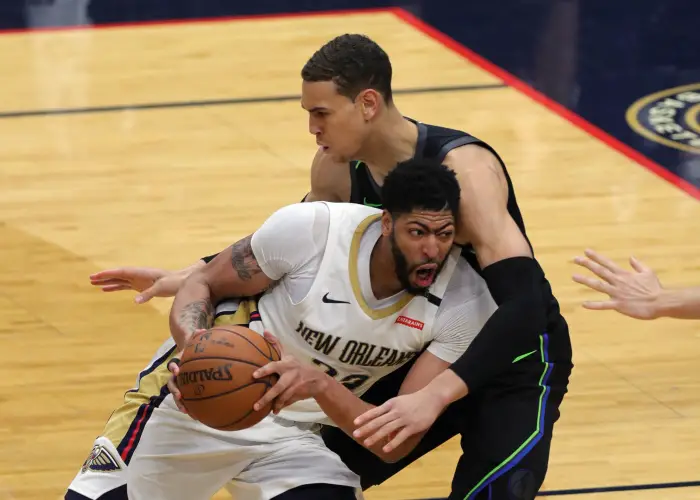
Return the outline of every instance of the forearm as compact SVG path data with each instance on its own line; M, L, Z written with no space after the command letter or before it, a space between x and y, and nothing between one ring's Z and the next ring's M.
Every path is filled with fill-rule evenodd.
M429 391L438 401L441 406L445 408L453 402L465 397L468 393L468 388L464 380L451 369L446 369L427 384L423 391Z
M199 259L194 263L189 266L175 272L181 274L185 279L191 275L194 272L203 268L207 264L203 259Z
M197 271L205 267L207 263L203 260L199 260L187 267L177 271L174 271L174 274L178 276L180 283L180 288L184 284L191 275Z
M315 396L316 401L324 412L336 425L357 442L367 448L384 461L389 462L394 462L406 456L419 442L422 437L423 433L411 437L390 453L385 453L382 449L385 443L381 441L370 447L365 446L362 439L355 439L353 433L355 429L354 420L359 416L376 406L365 402L356 396L348 389L331 377L326 376L327 383L325 389Z
M484 278L498 308L490 317L466 351L450 368L466 384L468 391L472 392L505 370L517 356L539 348L539 338L547 329L547 315L543 274L538 264L533 259L525 257L504 259L483 269Z
M189 339L197 329L208 329L213 325L214 311L210 289L199 273L194 273L183 284L174 299L169 318L171 334L177 345L179 350L183 350Z
M700 287L694 287L692 288L670 289L664 289L654 303L655 317L665 317L683 319L700 319Z

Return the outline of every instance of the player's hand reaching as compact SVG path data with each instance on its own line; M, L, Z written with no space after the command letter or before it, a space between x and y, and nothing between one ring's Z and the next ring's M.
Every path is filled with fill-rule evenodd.
M610 300L594 301L587 301L583 303L583 307L594 310L615 310L622 314L639 319L653 319L657 317L657 311L656 302L663 290L660 281L654 272L635 258L631 256L629 261L633 271L623 269L610 259L591 250L585 250L586 257L576 257L573 262L588 269L596 275L601 280L576 274L572 276L573 280L592 289L608 295Z
M132 290L140 292L135 298L135 302L141 304L147 302L154 297L171 297L176 294L180 286L187 276L182 273L147 267L123 267L112 269L104 270L91 275L90 280L92 285L101 287L104 292L110 292L126 290Z
M365 412L354 420L354 424L357 428L353 433L353 437L359 440L364 439L363 444L368 448L383 440L387 441L382 450L386 453L392 452L410 437L428 430L445 408L444 403L430 391L424 388L418 391L393 398L383 404Z
M327 383L326 374L319 369L301 364L296 358L285 353L281 344L275 336L268 332L264 332L265 339L273 345L280 355L280 360L269 363L252 373L255 378L261 378L274 373L279 374L279 379L263 396L254 406L254 410L257 411L272 402L272 411L276 414L285 407L297 401L314 397L318 393L324 389Z

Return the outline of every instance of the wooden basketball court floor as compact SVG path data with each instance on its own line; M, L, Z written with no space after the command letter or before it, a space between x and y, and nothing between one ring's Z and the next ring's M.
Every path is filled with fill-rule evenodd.
M299 200L307 191L309 164L316 148L297 98L196 105L196 101L292 96L300 91L299 70L309 55L325 41L343 32L365 32L382 44L393 59L396 89L439 89L398 94L395 102L404 113L424 121L467 130L496 146L508 164L532 240L571 327L576 367L555 435L545 492L700 480L700 337L697 323L667 320L644 322L582 309L579 302L594 295L571 282L572 258L590 246L621 260L633 253L657 269L665 283L700 284L700 205L698 201L552 112L390 13L374 13L125 27L0 35L0 261L0 499L58 499L79 469L103 423L167 333L168 299L135 306L132 293L104 294L89 285L88 274L104 268L130 264L177 268L216 251L252 231L276 208ZM459 452L455 439L366 495L371 500L445 497ZM586 499L700 499L700 487L581 494ZM62 114L22 113L31 110L125 107L150 103L182 103L155 109L91 110Z

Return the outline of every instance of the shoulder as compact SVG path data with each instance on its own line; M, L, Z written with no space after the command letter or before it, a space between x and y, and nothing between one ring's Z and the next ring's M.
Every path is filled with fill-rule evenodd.
M443 302L448 305L453 302L455 297L458 297L460 302L467 302L478 298L488 291L488 287L485 281L474 268L470 265L466 259L460 256L454 271L446 288L444 296L445 300Z
M489 316L497 307L489 291L488 286L483 278L468 263L465 259L461 258L449 282L438 310L438 316L442 318L441 324L450 324L454 321L476 320L479 324L480 318Z
M501 160L489 149L479 144L469 144L451 150L446 156L444 161L445 165L454 170L458 177L467 179L472 178L490 178L497 181L507 190L507 184Z
M307 227L308 224L313 224L317 218L328 219L329 207L326 202L303 202L284 206L276 210L268 217L263 226L278 226L283 232L288 233L291 227L295 229Z
M312 163L311 170L311 190L310 201L348 201L350 198L351 179L350 178L350 168L348 163L335 161L332 157L319 148Z
M261 269L270 277L275 280L286 274L298 271L322 251L326 243L330 218L328 205L323 202L309 202L289 205L276 210L261 226L252 236L251 247Z

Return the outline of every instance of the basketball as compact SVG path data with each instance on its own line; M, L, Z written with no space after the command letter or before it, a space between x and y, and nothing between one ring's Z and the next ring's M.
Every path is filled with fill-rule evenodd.
M254 371L270 362L279 360L279 354L263 336L243 326L216 326L207 331L194 336L187 345L182 357L177 382L182 397L181 402L192 417L206 425L215 429L231 431L240 430L253 426L270 413L271 404L255 412L252 407L277 380L277 374L259 379L253 377Z

